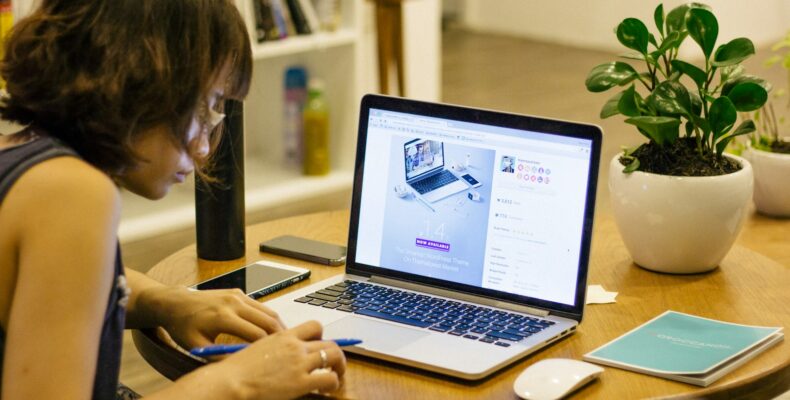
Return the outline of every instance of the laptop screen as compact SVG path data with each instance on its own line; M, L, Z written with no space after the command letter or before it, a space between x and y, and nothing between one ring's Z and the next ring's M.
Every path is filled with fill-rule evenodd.
M363 168L355 183L355 211L358 215L350 243L354 262L370 272L444 285L513 300L534 300L540 305L559 305L566 309L580 309L585 286L600 139L572 136L506 126L506 122L529 118L510 115L501 121L492 113L493 123L480 123L424 112L412 104L403 111L397 107L363 108L365 131L358 144L365 147L356 166ZM441 165L467 185L466 189L435 202L426 202L405 180ZM452 116L452 107L445 114Z
M444 166L444 155L443 144L441 141L426 139L415 139L405 143L403 146L404 163L406 175L406 179L409 180L434 171L439 170Z

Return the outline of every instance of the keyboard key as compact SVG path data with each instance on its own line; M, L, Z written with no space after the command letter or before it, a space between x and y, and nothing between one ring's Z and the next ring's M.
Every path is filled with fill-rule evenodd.
M511 345L510 343L502 342L496 342L493 344L503 347L509 347Z
M520 336L525 336L525 333L518 330L510 329L506 329L502 331L501 332L501 333L506 334Z
M468 332L464 330L452 330L454 331L450 331L449 334L455 336L461 336L466 334Z
M432 326L428 328L431 330L441 332L446 332L450 329L451 329L450 327L440 326Z
M314 299L307 303L306 304L318 306L325 304L328 301L318 299Z
M486 334L489 336L496 337L494 338L504 339L512 341L518 341L522 340L522 336L516 335L507 334L502 332L492 331L491 331Z
M352 312L357 310L358 308L353 306L345 305L341 306L335 309L342 311L347 312Z
M302 303L306 303L314 299L307 297L302 297L294 300L295 302Z
M373 310L365 309L360 309L355 312L358 314L382 319L405 324L422 328L425 328L433 324L426 322L419 320L406 317L401 317L393 315L378 312Z
M334 301L338 300L338 297L334 296L330 296L322 294L317 293L313 293L306 296L311 298L334 302Z
M497 341L497 339L492 337L486 336L480 339L479 340L479 341L487 343L493 343Z
M340 304L332 302L333 303L327 303L322 306L322 307L327 308L333 309L339 307L340 305Z
M469 339L476 340L480 337L470 334L466 334L468 335L464 335L463 337Z

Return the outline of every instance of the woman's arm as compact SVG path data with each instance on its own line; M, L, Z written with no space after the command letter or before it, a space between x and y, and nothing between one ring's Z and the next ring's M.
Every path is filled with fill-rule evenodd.
M3 213L9 216L9 225L2 227L15 238L18 252L17 275L7 330L3 371L2 400L51 398L90 399L95 376L100 334L112 280L120 202L116 187L107 176L75 158L63 157L46 161L32 168L19 179L3 201Z
M127 308L127 328L164 327L175 341L184 348L188 348L211 345L220 333L230 334L251 342L272 333L280 331L285 328L276 313L267 307L238 290L191 291L184 287L174 287L166 286L136 271L127 270L127 278L132 291Z

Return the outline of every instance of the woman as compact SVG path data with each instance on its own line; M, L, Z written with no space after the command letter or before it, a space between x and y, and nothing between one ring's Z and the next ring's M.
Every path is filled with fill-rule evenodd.
M250 46L244 24L231 0L43 0L41 6L13 28L0 71L9 92L0 106L1 117L28 126L22 132L0 138L0 358L2 399L109 399L116 396L122 329L162 326L185 348L210 345L219 333L229 333L254 342L249 348L187 375L150 399L235 399L292 398L314 390L333 390L346 368L343 353L331 341L321 341L321 325L312 322L287 330L273 311L235 291L192 292L182 287L166 287L136 272L123 270L116 240L120 209L119 187L152 200L162 198L174 183L181 182L194 170L202 175L220 133L215 129L225 98L244 98L252 75ZM312 373L320 367L331 367L330 373Z

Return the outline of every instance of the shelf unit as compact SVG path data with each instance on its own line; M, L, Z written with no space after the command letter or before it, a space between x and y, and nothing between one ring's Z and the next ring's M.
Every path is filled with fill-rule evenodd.
M375 58L365 37L370 29L365 29L361 16L366 6L362 0L340 0L341 22L336 31L289 37L278 41L259 43L252 36L254 64L251 90L245 102L245 200L247 212L254 212L350 190L352 184L356 131L358 116L358 103L363 93L372 90L367 63ZM325 94L330 108L330 153L332 157L332 171L329 175L317 177L303 176L299 165L287 165L282 153L283 78L286 69L294 65L305 66L309 75L321 78L326 84ZM123 207L119 236L122 242L130 242L170 231L187 228L194 225L194 183L190 178L186 184L174 186L163 200L149 201L126 192L122 194ZM236 4L244 18L250 33L255 33L252 0L236 0Z

